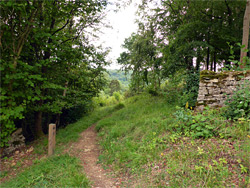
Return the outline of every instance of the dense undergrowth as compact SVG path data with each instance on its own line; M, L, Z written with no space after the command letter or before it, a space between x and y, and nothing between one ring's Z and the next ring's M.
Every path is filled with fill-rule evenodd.
M228 121L223 115L223 110L213 110L208 108L202 113L196 113L188 109L176 108L174 104L167 103L165 98L144 94L130 98L125 101L125 107L119 111L115 112L112 116L100 121L96 127L102 139L100 143L103 148L103 152L100 156L100 161L109 166L118 172L134 177L134 182L129 186L148 187L154 186L159 187L218 187L227 186L246 187L250 184L249 180L250 159L249 154L250 152L249 121L242 119L242 121Z

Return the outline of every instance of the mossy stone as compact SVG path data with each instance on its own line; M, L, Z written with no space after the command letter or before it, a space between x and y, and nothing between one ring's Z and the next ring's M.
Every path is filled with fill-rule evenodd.
M217 73L212 71L206 70L202 71L201 70L200 77L200 81L203 82L207 82L204 80L207 80L218 79L219 81L224 78L227 78L229 76L229 72L221 72Z

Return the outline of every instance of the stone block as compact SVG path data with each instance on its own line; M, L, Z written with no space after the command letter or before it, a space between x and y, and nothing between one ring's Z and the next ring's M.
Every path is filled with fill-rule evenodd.
M219 81L218 79L214 79L212 80L211 81L211 82L216 83L220 82Z
M9 146L5 148L4 148L3 152L3 156L8 155L17 149L23 146L25 146L25 138L22 133L22 129L20 128L18 129L11 134L11 137L8 143Z

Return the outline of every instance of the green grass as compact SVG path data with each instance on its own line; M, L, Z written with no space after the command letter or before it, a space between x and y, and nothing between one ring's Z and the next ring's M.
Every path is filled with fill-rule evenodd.
M241 122L226 122L215 130L219 132L212 137L206 139L202 138L196 139L188 134L184 134L177 130L176 127L187 126L184 121L182 126L173 114L176 112L175 104L169 103L167 99L162 97L152 96L148 94L142 94L130 98L118 105L99 109L81 119L81 120L62 129L58 130L57 135L56 156L41 160L36 161L37 164L26 170L14 179L0 186L5 187L86 187L90 186L77 159L66 155L60 155L61 151L72 141L77 141L80 133L97 121L96 129L99 133L101 146L104 149L99 157L100 162L107 167L111 167L114 171L128 175L130 182L124 182L124 186L131 187L249 187L250 183L250 159L249 155L250 151L250 128L249 121ZM47 139L43 139L41 143L37 145L37 152L43 153L47 153ZM219 123L216 119L221 116L212 111L208 111L209 115L205 121ZM202 121L197 119L196 123L202 126Z
M250 168L249 163L250 159L249 155L250 151L250 141L248 137L250 128L247 121L243 124L235 123L231 124L225 123L225 126L219 127L220 136L216 136L206 139L197 139L176 132L175 126L178 122L173 114L176 110L175 105L167 103L165 98L152 96L144 94L127 99L124 108L116 112L112 116L98 122L96 128L101 138L100 143L103 149L100 160L104 165L111 166L114 170L134 177L134 182L129 186L146 187L242 187L246 187L250 185L250 180L249 176ZM210 122L216 122L211 117Z
M52 157L42 160L36 161L36 164L25 170L24 172L20 174L14 179L1 185L2 188L27 187L38 187L36 188L43 187L85 187L83 188L91 187L89 181L83 173L83 170L78 159L67 155L63 155L57 156Z
M157 151L160 151L161 147L158 147L159 145L161 135L172 120L171 115L174 110L174 106L169 105L161 98L148 95L140 95L129 99L125 103L125 108L116 112L110 117L100 121L95 128L101 133L99 133L103 138L101 142L104 152L100 158L105 160L106 164L114 164L115 169L125 169L120 167L126 166L126 171L135 172L145 170L141 167L150 161L153 161L158 158Z

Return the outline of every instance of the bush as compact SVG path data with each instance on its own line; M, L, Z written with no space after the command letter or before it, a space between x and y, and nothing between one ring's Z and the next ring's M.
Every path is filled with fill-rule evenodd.
M113 95L117 101L118 103L120 101L122 97L120 93L121 92L114 92Z
M173 104L177 102L180 98L183 91L183 77L181 75L178 75L174 76L170 76L169 80L168 80L163 84L161 86L161 95L165 98L167 103L169 104Z
M230 119L236 119L243 118L250 119L250 82L248 82L246 81L243 85L239 86L239 88L235 91L231 97L227 99L225 103L226 107L225 116L226 117Z
M188 71L186 77L186 84L183 95L182 94L181 101L181 106L186 106L184 105L188 102L190 107L195 107L198 95L199 85L199 72L195 71Z
M130 90L128 90L124 92L124 98L126 99L134 96L135 94L136 93Z
M147 90L147 92L153 96L158 96L158 92L153 88L152 87L148 87Z
M208 138L214 136L216 136L220 133L218 132L219 128L226 125L226 121L225 120L220 114L217 110L206 107L203 112L204 113L198 113L196 114L187 108L185 109L178 107L177 108L178 110L174 113L174 117L175 115L177 121L174 127L173 128L176 132L180 133L186 136L190 136L194 138Z
M125 107L126 106L122 103L117 104L114 108L115 110L119 110Z

